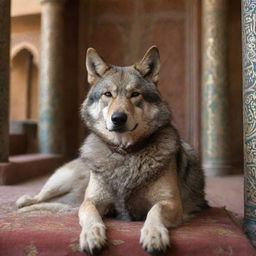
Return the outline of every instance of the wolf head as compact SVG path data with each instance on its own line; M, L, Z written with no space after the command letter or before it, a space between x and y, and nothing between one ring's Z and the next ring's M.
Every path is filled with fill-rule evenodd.
M91 87L81 109L82 117L89 129L90 129L107 142L113 145L123 148L127 148L146 138L170 121L170 113L166 104L162 100L159 92L156 86L159 79L160 61L159 52L156 46L152 46L145 54L142 60L131 66L125 67L120 67L107 64L97 53L92 47L87 50L86 62L86 66L88 74L88 81Z

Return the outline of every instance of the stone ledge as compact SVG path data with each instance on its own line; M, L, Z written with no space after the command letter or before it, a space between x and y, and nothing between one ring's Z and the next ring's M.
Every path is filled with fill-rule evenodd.
M25 155L13 156L9 158L9 163L0 163L0 185L9 185L17 183L27 179L45 174L53 171L62 164L64 158L60 155L48 154L27 154Z

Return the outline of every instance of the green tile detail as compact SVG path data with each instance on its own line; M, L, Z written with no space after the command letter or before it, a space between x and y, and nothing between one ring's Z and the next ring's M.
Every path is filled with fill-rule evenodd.
M243 113L244 135L244 172L245 182L244 180L245 188L245 210L244 227L247 234L256 247L256 28L256 0L242 0L242 17L243 63Z

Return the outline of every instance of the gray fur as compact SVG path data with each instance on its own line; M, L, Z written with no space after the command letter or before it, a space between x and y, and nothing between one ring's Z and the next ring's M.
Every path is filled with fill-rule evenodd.
M204 178L198 157L192 147L181 139L172 122L171 114L167 104L163 101L157 87L160 66L159 53L156 47L151 47L140 62L128 67L118 67L106 64L93 48L88 49L86 62L88 73L88 81L92 86L81 108L81 117L91 132L84 142L80 150L80 157L60 168L48 181L37 196L23 196L17 202L17 206L26 211L42 209L65 210L70 206L80 205L79 218L82 229L80 236L80 245L81 249L91 253L96 249L103 248L106 241L105 226L101 218L104 215L115 213L119 218L127 220L141 220L147 217L141 232L141 243L143 248L148 251L165 251L169 244L167 228L175 226L188 219L195 213L208 206L204 196ZM112 113L121 112L126 114L127 118L122 128L122 132L113 129ZM159 243L155 243L155 237L159 237ZM89 243L94 240L94 244Z
M91 130L91 134L86 138L84 143L80 150L80 158L69 163L64 166L66 168L77 170L77 178L84 182L77 183L79 187L74 184L69 192L65 190L58 195L43 201L44 202L55 202L66 203L77 206L83 201L83 192L86 188L89 178L89 171L93 172L99 181L106 186L114 198L115 204L113 207L121 218L134 219L140 219L145 216L147 209L137 216L132 209L132 198L139 190L155 181L161 176L173 157L177 163L177 169L185 214L189 215L202 209L208 205L204 198L204 179L198 156L190 145L180 139L178 132L171 123L172 118L167 105L161 98L159 91L153 82L142 75L137 67L132 66L128 67L119 67L103 64L104 68L99 79L99 73L90 72L98 77L89 92L82 106L81 111L82 118L87 125ZM116 86L117 97L125 97L127 92L126 88L131 85L135 89L141 90L142 97L137 107L143 109L146 102L155 107L158 111L154 118L145 121L146 129L132 145L126 146L118 145L99 131L98 128L100 122L104 122L102 112L96 120L89 112L90 106L95 103L104 106L101 101L102 94ZM50 192L55 195L57 190L63 191L57 187L53 187ZM89 64L93 67L93 62Z
M166 103L161 100L160 94L156 86L151 82L142 77L138 71L132 66L126 67L118 67L111 65L111 69L106 72L98 82L93 85L88 94L86 99L83 104L81 110L81 116L88 128L90 128L93 132L97 134L108 143L112 144L112 141L109 141L107 137L99 133L96 123L102 122L103 117L102 113L96 120L91 115L88 110L93 103L97 103L102 105L102 109L106 105L100 100L103 94L114 86L118 87L117 88L116 92L119 97L123 96L128 93L126 89L128 85L129 86L133 86L134 89L140 90L143 97L137 104L138 107L143 108L143 104L146 102L150 103L158 108L159 113L154 119L148 120L148 134L145 134L145 138L154 132L154 131L170 122L171 118L170 112Z
M146 141L142 148L137 151L136 148L131 152L124 151L120 153L106 143L99 137L93 133L86 139L84 144L81 149L81 157L86 165L97 177L98 181L108 187L114 199L115 203L112 210L116 210L118 217L122 219L133 220L140 220L145 217L148 209L144 209L144 211L139 211L141 215L136 215L133 211L132 198L136 196L136 192L146 186L148 186L162 175L166 167L173 157L176 158L178 166L178 174L181 191L184 210L184 217L185 219L197 212L207 207L207 203L204 198L204 182L203 173L197 156L194 150L185 142L180 140L176 130L170 124L160 129Z
M185 216L189 216L207 206L207 203L204 198L204 179L202 170L200 166L199 160L194 150L187 143L180 139L177 131L171 123L171 115L166 103L161 100L160 94L156 86L149 80L140 74L138 70L133 67L121 67L111 66L101 79L96 82L90 90L81 110L83 119L92 132L92 133L85 141L81 149L81 157L100 183L107 187L115 199L115 203L113 207L117 212L118 216L125 219L140 219L144 217L147 209L138 216L133 212L132 199L136 192L142 188L149 185L160 177L172 159L175 158L177 162L178 174L182 197ZM155 106L158 110L157 115L146 123L147 128L142 136L129 147L123 147L116 144L97 129L99 122L104 122L102 113L95 121L88 111L92 103L91 98L97 99L100 105L102 92L111 91L116 85L117 91L116 90L117 97L125 97L125 89L133 83L133 88L142 90L142 98L139 107L143 109L143 102L147 102Z
M84 161L85 165L89 166L90 170L96 175L99 182L108 186L115 200L115 206L117 213L121 218L129 216L128 219L143 219L142 216L135 217L132 211L128 210L132 207L132 196L134 196L138 190L148 185L159 178L163 174L163 170L167 167L171 159L179 149L179 143L177 134L175 129L168 125L160 129L144 142L144 147L138 150L134 149L131 153L120 153L107 146L101 139L93 134L88 137L81 150L81 157ZM145 211L143 217L145 217Z

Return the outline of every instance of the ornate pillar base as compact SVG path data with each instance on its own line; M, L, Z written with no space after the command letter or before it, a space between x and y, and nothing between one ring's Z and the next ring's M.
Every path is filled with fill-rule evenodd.
M244 231L254 247L256 248L256 224L255 220L249 220L248 217L248 213L250 212L254 212L253 215L255 215L256 209L256 208L250 208L248 206L246 210L245 208L246 213L245 213L247 217L244 219L243 223Z
M210 164L204 163L203 166L204 172L206 176L225 176L230 174L231 166L232 165L226 165L214 163L208 163Z

